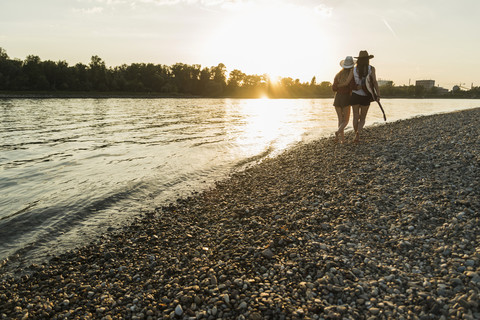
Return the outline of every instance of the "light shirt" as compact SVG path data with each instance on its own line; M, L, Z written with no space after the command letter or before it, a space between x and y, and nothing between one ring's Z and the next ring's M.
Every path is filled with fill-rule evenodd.
M358 95L364 96L368 96L368 95L363 89L361 85L362 84L362 80L359 75L358 73L357 66L355 66L354 69L354 76L355 82L360 88L357 90L353 90L352 92ZM368 69L368 73L367 78L371 73L371 67L369 64Z

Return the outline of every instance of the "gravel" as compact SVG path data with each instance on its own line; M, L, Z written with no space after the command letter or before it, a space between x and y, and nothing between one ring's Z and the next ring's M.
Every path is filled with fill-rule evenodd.
M176 202L140 217L119 232L103 235L93 243L53 258L47 263L29 266L14 276L6 272L7 264L0 269L0 319L480 319L480 108L464 111L417 118L366 128L363 143L335 144L332 137L296 147L219 182L211 189ZM350 132L346 139L353 140Z

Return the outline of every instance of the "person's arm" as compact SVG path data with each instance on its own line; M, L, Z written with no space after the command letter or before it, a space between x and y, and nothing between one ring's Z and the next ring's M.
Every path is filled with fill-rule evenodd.
M332 89L335 93L336 92L338 91L339 77L339 73L337 73L334 78L333 85L332 84Z
M338 87L344 87L349 86L351 81L352 81L353 75L353 67L350 71L348 76L346 80L345 81L338 84Z
M377 95L378 100L380 100L380 93L378 84L376 76L375 68L372 65L372 77L374 81L373 82L374 88Z

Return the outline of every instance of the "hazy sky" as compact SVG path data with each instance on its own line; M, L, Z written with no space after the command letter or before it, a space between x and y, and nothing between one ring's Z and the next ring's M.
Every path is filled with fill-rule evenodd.
M474 0L265 0L0 0L0 45L11 58L25 59L28 54L38 55L42 60L65 60L71 65L81 62L88 64L92 55L98 55L109 67L138 62L172 65L178 62L210 67L223 62L229 71L239 69L248 74L268 73L272 76L299 78L309 82L314 75L318 81L332 81L339 68L339 61L347 55L357 56L359 51L365 49L376 57L370 63L377 68L377 78L393 80L396 85L408 84L423 79L436 79L436 84L450 89L457 84L480 86L480 1Z

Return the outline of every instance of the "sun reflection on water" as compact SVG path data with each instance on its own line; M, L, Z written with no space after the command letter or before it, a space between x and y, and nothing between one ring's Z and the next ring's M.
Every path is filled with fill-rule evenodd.
M246 157L251 157L268 153L275 154L282 151L292 144L302 140L305 130L301 130L298 126L304 126L306 122L311 121L311 114L318 111L295 101L295 103L287 99L244 99L242 100L229 100L227 103L227 116L237 120L229 128L229 136L233 139L232 144L237 147L235 152L240 153L233 156Z

